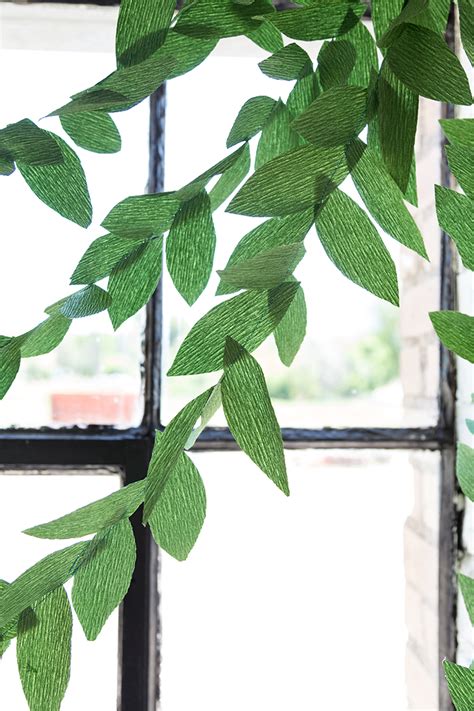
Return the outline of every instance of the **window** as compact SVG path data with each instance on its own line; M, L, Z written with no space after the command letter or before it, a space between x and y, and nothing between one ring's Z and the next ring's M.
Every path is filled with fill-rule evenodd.
M90 708L115 709L117 684L121 711L152 711L161 693L163 711L261 710L362 708L376 711L380 695L363 684L369 658L382 688L394 690L388 710L448 708L443 685L439 684L439 660L453 655L455 640L455 590L452 578L456 553L453 458L453 364L447 352L439 347L425 316L430 309L453 307L454 273L448 242L439 234L432 202L432 183L446 180L435 104L423 101L418 156L420 206L417 213L432 261L429 265L393 246L401 278L402 309L385 307L337 274L312 240L300 276L307 290L310 325L305 345L290 372L277 363L272 342L258 350L283 429L293 495L288 501L277 495L234 444L219 415L202 436L193 455L205 479L209 501L207 525L190 560L181 565L160 556L137 516L134 524L139 557L132 585L123 605L98 642L77 651L72 673L91 675L100 659L103 698L88 701ZM146 310L113 335L100 315L77 323L59 350L31 362L0 407L0 490L9 510L22 497L36 504L22 511L25 527L50 516L38 513L53 482L64 492L54 503L54 515L68 510L67 498L88 501L145 475L156 428L164 426L181 405L205 386L205 377L162 379L181 337L213 298L212 283L194 308L188 310L166 277ZM226 135L240 105L251 95L289 91L260 74L256 66L259 49L234 39L192 73L174 81L138 107L118 117L124 141L122 152L112 157L82 153L98 221L86 234L32 199L25 214L16 214L15 195L25 204L29 196L13 176L4 185L4 224L19 240L5 240L10 262L28 253L20 279L0 264L2 296L14 301L17 317L29 325L31 302L21 311L25 283L35 285L39 310L65 286L50 279L51 260L72 270L84 248L96 235L101 215L126 195L177 187L223 156ZM115 8L86 5L0 3L1 51L5 95L0 112L2 125L25 115L41 116L75 90L112 69ZM226 215L222 209L216 216L220 267L238 238L254 225L250 219ZM24 567L27 555L41 556L41 551L16 539L4 564L13 577ZM78 709L74 677L63 708ZM342 665L347 683L333 697ZM2 315L1 331L19 330ZM3 519L9 537L20 524Z

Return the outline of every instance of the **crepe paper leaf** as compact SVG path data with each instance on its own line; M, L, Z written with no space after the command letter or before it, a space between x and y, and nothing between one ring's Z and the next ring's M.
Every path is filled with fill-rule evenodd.
M377 231L365 212L348 196L340 190L334 190L316 217L316 228L321 242L328 256L338 269L350 280L379 297L398 306L398 289L396 269L392 259Z
M21 360L21 353L19 345L16 341L16 339L8 339L0 348L0 399L2 399L8 391L14 381L19 369Z
M467 197L455 191L437 185L435 187L436 207L439 225L452 238L456 245L462 262L465 267L470 270L474 270L474 201Z
M414 25L436 31L435 24L430 11L427 0L408 0L399 14L391 22L383 36L378 39L378 45L381 49L385 49L393 44L403 31L406 25Z
M227 139L227 149L243 141L247 141L257 134L263 127L277 103L274 99L266 96L258 96L247 100L240 110L234 123Z
M136 0L122 0L117 23L115 44L117 61L118 66L128 66L142 62L157 50L163 43L172 20L176 4L175 0Z
M350 85L369 87L377 76L378 72L378 61L377 48L373 37L363 22L358 22L354 27L341 37L338 38L328 46L336 47L340 44L344 46L349 45L355 53L355 62L351 71L347 78L346 82ZM337 61L341 63L343 67L347 67L348 63L347 56L349 52L347 48L344 50L345 54L341 56L339 49ZM318 58L318 63L321 71L320 59L321 52Z
M14 619L14 620L5 626L0 629L0 660L5 652L8 648L10 646L11 640L15 638L17 634L18 619ZM0 579L0 593L8 587L9 583L5 581Z
M58 587L64 584L72 577L83 562L89 546L89 542L81 542L50 554L24 572L4 590L0 592L0 627L4 626L14 619L24 610Z
M299 285L294 298L288 310L274 331L274 337L280 359L283 364L288 367L292 364L301 346L306 334L307 318L307 311L303 288Z
M413 25L406 25L400 35L387 51L386 59L391 69L398 78L411 89L421 95L431 99L465 105L470 105L472 100L468 79L460 62L441 36L426 28Z
M139 311L150 299L157 287L162 271L163 238L161 236L146 242L135 249L116 266L111 272L108 283L108 294L111 301L108 305L109 314L114 330L117 330L122 323Z
M159 500L179 460L185 445L198 419L201 415L211 394L211 388L185 405L170 422L162 435L156 438L147 474L145 489L145 497L143 515L143 522L148 523Z
M474 363L474 317L462 313L451 311L430 312L430 319L439 338L446 347L462 358Z
M471 64L474 65L474 7L470 0L458 0L460 30L462 45Z
M463 493L469 500L474 501L474 450L470 447L460 442L457 447L456 464L456 473L459 484Z
M274 79L293 81L313 72L312 62L308 54L297 44L292 43L285 46L272 55L258 64L261 71L267 76Z
M307 145L275 158L258 169L243 186L231 202L227 209L228 212L253 216L285 216L290 213L302 211L320 202L347 177L349 170L347 166L343 147L325 148Z
M429 5L429 10L436 30L441 33L445 33L451 6L451 0L430 0Z
M118 521L122 518L127 518L135 512L143 500L145 483L143 479L123 487L111 494L52 521L26 529L23 533L37 538L48 539L63 539L78 538L95 533L102 529L106 521Z
M18 669L24 693L31 711L59 711L69 681L71 661L72 615L68 597L63 587L58 587L23 612L20 617L18 626L17 657Z
M92 111L88 112L73 114L67 114L60 117L62 127L76 144L84 149L94 152L101 153L114 153L120 151L121 147L121 139L120 134L112 118L105 112Z
M16 168L13 160L11 155L7 150L3 149L0 144L0 175L6 176L10 175L14 172Z
M160 234L169 229L180 204L174 193L167 193L149 194L129 197L120 202L112 208L102 223L103 227L112 233L124 237L142 237L151 234Z
M458 580L459 584L469 617L472 625L474 626L474 580L471 578L462 574L458 574Z
M300 243L279 246L255 256L232 265L223 270L217 270L221 280L236 289L270 289L276 287L291 276L296 267L305 254L305 247Z
M136 560L136 548L134 535L130 521L126 518L96 534L93 543L96 547L96 553L81 566L75 575L72 591L72 603L87 639L91 641L96 639L110 615L121 602L129 589Z
M278 101L267 122L263 129L258 145L255 160L255 167L256 169L280 155L298 147L304 142L292 127L292 116L283 102Z
M256 349L274 330L291 304L297 289L297 284L286 282L269 291L248 291L238 295L214 307L194 325L184 340L168 373L171 376L213 372L223 367L223 357L226 337L230 335L241 343L250 352Z
M195 197L203 190L212 178L218 175L223 175L242 159L244 154L248 151L248 145L242 145L229 155L198 176L185 186L174 193L175 198L185 202Z
M302 212L293 214L285 218L275 218L266 221L246 234L237 245L227 262L226 269L250 259L260 254L281 246L303 241L314 221L314 210L310 209ZM235 288L221 281L216 292L217 295L232 293Z
M445 149L450 169L459 184L465 193L472 199L474 199L474 176L473 172L474 160L474 150L456 145L449 145Z
M406 207L403 200L403 194L398 186L389 174L382 160L376 152L358 139L348 147L348 161L353 167L351 174L353 181L369 212L378 223L382 229L400 243L413 250L426 259L428 258L422 236L413 218Z
M221 384L220 380L212 390L209 398L203 409L200 420L200 424L193 429L184 447L187 451L192 448L202 432L203 432L210 420L221 406L222 402L221 393Z
M474 119L450 119L444 120L440 120L440 124L445 135L451 143L469 148L474 150Z
M226 38L248 33L259 28L260 22L259 18L269 13L273 13L273 8L263 0L255 0L251 5L244 5L235 3L230 0L196 0L181 11L175 26L175 30L191 37L202 38Z
M347 39L343 38L335 42L324 42L324 43L318 55L318 69L321 85L325 90L329 89L335 86L341 86L346 85L353 70L357 59L356 48Z
M121 93L104 88L97 87L91 87L82 94L72 98L68 103L54 110L48 114L48 117L69 115L79 113L98 111L112 112L125 110L139 102L132 102L128 97Z
M278 29L267 20L264 18L258 28L246 33L247 37L260 47L269 52L275 52L282 48L284 45L282 36Z
M48 353L56 348L61 343L68 331L72 321L59 313L51 316L45 320L22 337L20 346L21 356L25 358L42 355Z
M238 445L263 472L288 496L289 490L281 433L268 392L263 372L257 361L233 338L228 337L225 344L224 361L224 376L221 383L223 408L229 428Z
M12 160L31 166L39 166L60 164L64 162L63 153L53 134L40 128L29 119L24 119L0 130L0 147L8 153Z
M371 19L373 24L375 35L378 42L385 33L386 33L393 20L399 16L405 4L405 0L371 0Z
M367 122L367 90L363 88L354 86L337 86L323 92L292 124L296 131L308 141L319 146L328 148L344 144L359 133Z
M337 2L333 2L326 4L321 3L306 8L286 10L276 13L268 19L285 35L293 39L310 41L331 38L348 32L359 20L365 10L365 6L357 3Z
M99 313L107 309L111 301L109 294L98 286L94 285L89 285L65 298L60 304L58 309L59 313L68 318L68 319L81 318ZM49 313L55 313L54 309L52 312L48 309Z
M450 662L446 660L442 662L451 698L456 710L457 711L472 711L474 700L474 670Z
M290 112L294 117L298 116L306 109L307 109L318 96L321 90L318 77L318 73L314 72L298 80L295 84L293 89L288 96L287 107Z
M181 452L148 521L155 542L169 554L178 560L183 561L187 558L196 541L204 523L206 512L206 495L204 485L198 470L192 461L185 453ZM157 431L157 444L163 436Z
M183 204L176 216L171 227L166 244L166 252L167 268L176 288L190 306L195 303L207 284L212 271L216 242L216 235L212 217L210 200L207 193L203 191L193 199Z
M75 269L70 280L71 285L92 284L109 275L113 268L119 264L122 260L146 241L140 237L136 238L130 237L125 238L119 235L113 234L106 234L93 241L84 254Z
M209 195L211 206L211 210L215 211L220 205L226 201L242 182L247 175L251 167L250 152L248 144L246 144L243 151L233 163L220 177L217 182L210 190Z

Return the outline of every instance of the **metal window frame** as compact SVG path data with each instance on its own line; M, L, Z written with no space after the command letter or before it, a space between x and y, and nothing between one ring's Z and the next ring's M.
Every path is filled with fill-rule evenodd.
M122 430L99 426L60 428L0 430L0 468L116 465L122 468L125 484L142 479L146 474L156 429L162 429L160 417L161 366L162 293L161 282L147 307L144 349L144 417L139 427ZM440 451L441 462L439 560L439 658L454 659L456 647L456 589L455 566L458 555L460 520L454 503L457 489L454 467L456 374L454 357L440 344L439 418L436 426L420 428L337 428L311 429L283 428L282 432L285 448L404 449ZM160 636L158 582L159 554L148 529L144 528L138 513L131 517L137 544L137 564L130 589L123 603L120 624L120 670L117 708L121 711L155 711L159 700ZM148 192L153 193L163 189L164 128L165 118L166 90L163 86L150 99L149 175ZM442 232L441 237L440 309L450 310L456 308L455 256L450 238ZM196 444L196 449L211 451L237 449L228 428L207 428ZM440 670L439 711L454 711ZM443 150L442 157L442 185L451 186L449 171ZM450 19L448 41L454 47L454 19ZM443 106L443 117L448 118L454 116L454 106ZM117 4L114 0L100 0L90 4ZM74 0L52 0L61 2Z

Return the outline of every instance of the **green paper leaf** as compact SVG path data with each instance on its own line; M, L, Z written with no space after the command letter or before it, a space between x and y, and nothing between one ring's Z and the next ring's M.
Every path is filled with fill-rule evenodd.
M53 315L41 323L22 337L20 346L21 352L21 357L30 357L42 355L48 353L56 348L61 343L68 331L72 321L59 313Z
M210 199L206 192L202 191L193 199L183 204L176 216L171 227L166 244L166 252L167 268L176 288L190 306L195 303L208 283L212 271L216 242L216 235L212 216Z
M398 289L396 269L392 259L377 231L365 212L341 190L334 190L316 217L316 228L321 242L328 256L338 269L350 280L379 297L398 306Z
M446 347L462 358L474 363L474 317L462 313L451 311L430 312L430 319L439 338Z
M344 45L348 44L352 47L355 54L355 62L351 71L347 79L347 84L364 87L369 87L377 76L378 72L378 63L377 48L374 40L371 34L363 22L358 22L355 26L342 36L329 44L336 47L340 44Z
M458 0L459 17L460 25L460 30L462 45L471 64L474 65L474 8L470 0Z
M112 234L106 234L93 241L81 258L72 275L70 285L92 284L111 274L111 271L126 257L146 242L140 237L135 238L131 237L124 238L123 236Z
M314 209L303 211L284 218L275 218L266 221L246 234L237 245L227 262L226 269L277 247L294 243L302 242L314 222ZM215 294L219 295L232 293L235 288L221 281Z
M209 195L211 206L211 210L215 211L221 204L227 200L230 196L242 182L247 175L250 169L250 151L247 143L242 152L229 168L221 175L217 182L210 190Z
M306 334L307 316L307 309L303 290L301 286L298 286L295 296L289 308L274 331L274 337L280 359L283 364L288 367L292 364L301 346Z
M167 426L162 436L156 438L152 455L146 478L143 522L147 523L153 514L156 506L177 464L188 439L211 394L211 388L185 405Z
M63 153L54 135L40 128L29 119L24 119L0 130L0 146L8 155L13 160L29 166L40 166L60 164L64 161Z
M121 139L120 134L113 120L107 113L95 111L81 113L69 114L60 117L62 127L75 143L82 148L93 152L102 153L114 153L120 151L121 147Z
M220 381L214 387L208 400L204 407L201 415L200 422L192 431L185 445L185 449L188 450L192 448L200 435L204 430L208 423L220 407L222 403L221 392L221 386Z
M160 234L169 229L180 204L174 193L167 193L150 194L128 197L113 207L102 223L103 227L113 233L125 237L140 237L147 236L151 233Z
M21 360L21 354L20 347L16 339L8 339L8 341L0 347L0 399L2 399L8 391L14 381L19 369Z
M48 539L63 539L78 538L98 532L110 521L117 522L132 515L143 501L145 481L143 480L125 486L109 495L76 510L55 520L26 529L23 533L37 538Z
M108 308L110 318L115 331L125 320L132 316L149 301L157 286L162 273L162 262L163 240L161 236L147 242L135 250L118 264L112 271L108 283L108 292L112 300Z
M399 242L428 260L422 236L414 220L403 202L403 194L398 186L388 173L383 162L375 151L358 140L352 143L348 148L348 162L354 166L351 173L354 183L368 210L383 230Z
M179 456L177 462L166 483L149 519L149 525L154 539L158 545L176 559L182 561L186 559L191 551L196 541L204 523L206 512L206 497L204 485L196 466L183 451ZM157 433L157 442L162 437L161 433Z
M470 149L474 149L474 119L449 119L445 120L439 120L444 133L451 143L469 148Z
M0 627L4 626L17 617L22 611L31 606L46 595L67 582L75 573L79 566L83 563L84 557L88 550L89 542L81 542L50 554L24 572L4 590L0 592Z
M408 25L412 25L428 29L432 31L436 31L436 27L429 8L427 0L408 0L398 16L393 19L384 35L377 41L380 48L385 49L393 44L400 36L404 29Z
M174 196L181 201L187 201L197 196L206 186L212 178L218 175L223 175L231 169L235 167L236 163L240 163L241 160L247 161L245 155L248 151L248 145L242 145L232 153L197 177L192 181L174 193Z
M450 169L455 176L459 184L465 193L472 199L474 199L474 150L456 145L450 145L445 148Z
M107 292L95 285L89 285L65 298L60 302L59 313L70 319L86 317L106 310L111 302L110 297Z
M262 72L269 77L275 79L293 81L313 72L312 62L308 54L297 44L292 43L285 46L268 58L260 62L258 65Z
M449 234L455 243L464 266L470 270L474 270L474 243L473 239L474 231L474 201L467 197L455 191L437 185L435 187L436 207L439 225L448 234Z
M367 90L363 88L354 86L337 86L326 91L317 98L306 111L299 116L291 125L308 141L319 146L328 148L345 144L359 133L365 125L367 120Z
M474 450L470 447L460 442L457 447L456 464L456 473L461 489L466 497L472 501L474 501Z
M465 105L471 105L471 95L468 79L457 57L449 48L442 37L429 29L413 25L405 25L402 32L389 49L387 53L387 62L396 76L411 89L421 95L431 99Z
M92 215L92 208L85 175L79 159L72 149L59 137L48 131L49 136L56 142L62 154L63 162L58 164L46 165L31 165L18 160L17 167L27 184L40 200L64 217L78 224L83 227L87 227L91 223Z
M269 291L249 291L238 295L229 300L217 305L196 323L187 335L179 349L168 375L187 375L212 372L223 368L223 359L226 336L231 336L242 344L249 351L255 350L274 330L288 309L296 293L297 284L286 282Z
M247 37L260 47L269 52L275 52L283 47L283 39L281 34L273 24L264 18L259 27L247 33Z
M463 597L469 616L472 625L474 626L474 580L471 578L462 574L458 574L458 580Z
M331 38L346 33L354 26L365 11L365 6L361 4L342 2L332 2L325 4L319 3L315 6L299 9L284 10L273 15L269 19L283 34L293 39L310 41Z
M158 49L163 43L172 20L176 4L175 0L130 0L122 0L116 30L116 54L118 66L128 66L140 63L146 59Z
M238 4L229 0L196 0L181 11L175 26L175 30L191 37L204 38L223 38L246 34L255 30L260 26L260 17L273 12L272 6L263 0L256 0L250 5Z
M226 211L251 216L283 216L306 209L319 203L339 184L343 181L349 172L347 166L343 147L324 148L307 145L289 152L270 161L257 170L243 186L231 202Z
M0 144L0 175L7 176L11 175L16 169L14 162L11 155L7 150L3 149Z
M318 73L314 72L306 76L296 82L293 89L288 96L287 107L293 117L299 116L303 111L307 109L318 96L320 92Z
M260 254L232 265L223 270L217 270L221 280L235 289L270 289L277 286L289 278L305 254L304 246L300 243L294 243L275 247L268 251L264 251Z
M255 160L255 168L257 169L274 158L291 150L296 148L304 142L292 127L292 117L286 106L279 100L263 128L258 145Z
M59 711L69 681L71 660L72 614L68 598L64 588L58 587L21 614L18 626L17 655L18 669L24 693L31 711Z
M469 669L445 660L443 663L444 670L451 698L457 711L472 711L474 700L474 670Z
M405 4L405 0L371 0L371 16L377 41L385 34L393 20L399 16Z
M318 72L322 88L325 90L338 86L342 86L346 85L353 70L357 59L356 48L347 39L343 38L338 41L326 42L325 41L318 55Z
M72 591L72 602L87 639L95 640L110 615L123 599L129 588L136 561L136 551L135 540L131 524L127 518L105 529L96 535L92 543L95 547L95 555L87 560L79 569L75 575Z
M0 662L3 655L6 651L10 645L12 639L14 639L17 635L18 619L15 619L8 624L0 629ZM9 584L5 581L0 579L0 595L3 590L8 588Z
M247 100L240 110L227 139L227 149L240 142L249 140L261 130L267 121L277 102L272 98L265 96L258 96Z
M226 339L224 358L224 376L221 383L223 408L231 432L239 446L252 460L285 494L289 496L289 488L280 429L271 403L262 369L258 363L240 344L230 337Z

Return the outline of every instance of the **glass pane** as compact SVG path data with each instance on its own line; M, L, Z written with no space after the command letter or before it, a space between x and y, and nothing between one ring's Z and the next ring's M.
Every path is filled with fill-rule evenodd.
M69 541L47 541L24 535L20 532L31 526L51 520L116 490L121 486L121 474L117 468L97 469L55 469L48 470L4 470L0 472L0 497L3 503L0 530L0 538L9 543L2 548L0 577L11 582L28 567L53 551L68 546ZM119 615L117 611L109 618L96 642L87 642L78 620L74 616L71 678L61 711L81 711L85 708L115 711L117 702L118 667ZM0 663L0 686L2 690L2 707L19 711L28 711L28 706L24 698L16 666L15 641L6 652ZM70 594L71 587L70 583L65 587Z
M385 241L398 265L402 309L394 308L346 280L326 257L313 229L304 243L308 253L296 272L305 290L308 309L308 328L304 344L289 371L279 361L272 337L256 353L265 371L281 426L317 428L327 426L416 426L434 424L437 418L438 345L428 317L429 311L437 308L439 299L439 232L435 217L433 183L439 181L440 141L437 108L434 102L422 101L420 120L422 134L418 149L419 208L414 213L426 239L431 265L387 237ZM166 167L166 189L176 189L224 156L226 137L241 106L249 97L258 95L287 96L291 82L274 82L260 71L256 63L267 55L248 42L240 40L224 44L197 70L170 83L167 90ZM165 278L165 301L164 368L168 369L181 342L191 326L217 301L214 296L219 278L215 273L204 295L190 309L175 290L169 277ZM215 218L218 240L215 268L222 268L239 239L260 220L228 214L220 208ZM163 410L165 422L188 400L202 388L217 381L216 375L166 379L163 383ZM342 187L360 203L353 184L349 179ZM307 46L312 59L316 58L318 45ZM221 416L213 424L225 424ZM193 122L188 121L191 106Z
M437 644L437 547L439 459L438 453L312 451L287 451L291 496L287 500L243 454L231 452L198 453L192 456L204 477L208 499L208 515L202 534L185 565L163 554L161 578L162 650L162 711L242 711L288 711L360 709L367 711L436 711L439 663Z
M93 240L105 232L99 225L108 211L119 201L129 195L143 193L146 188L148 161L148 103L144 103L129 112L114 115L122 135L123 149L117 154L99 155L76 148L85 169L94 210L94 223L86 230L59 216L36 198L26 185L18 172L2 180L2 259L0 265L0 296L4 305L0 317L0 334L17 335L31 328L44 318L44 308L77 288L68 286L69 278L82 254ZM17 426L27 427L96 424L105 424L123 427L139 424L143 411L141 377L143 314L131 319L115 334L107 316L101 314L85 319L76 319L61 346L50 354L23 360L19 376L0 406L0 427ZM36 120L66 102L71 94L91 85L114 69L114 19L117 12L103 7L98 13L88 8L34 6L8 4L11 8L2 10L1 46L0 58L3 80L3 97L0 109L0 126L27 116ZM70 142L56 117L41 121L41 127L54 131Z

